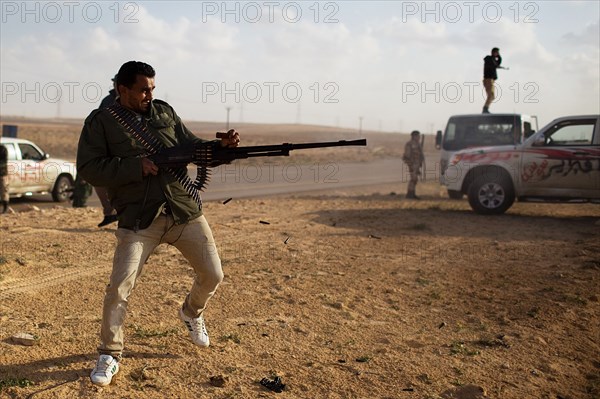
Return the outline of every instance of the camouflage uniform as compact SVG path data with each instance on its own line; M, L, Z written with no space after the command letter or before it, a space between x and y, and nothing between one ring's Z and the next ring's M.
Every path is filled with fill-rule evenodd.
M403 158L403 160L409 168L410 178L406 197L416 199L415 191L421 166L424 160L424 157L422 149L418 140L419 132L413 131L411 134L411 140L406 143ZM413 138L417 136L417 140Z

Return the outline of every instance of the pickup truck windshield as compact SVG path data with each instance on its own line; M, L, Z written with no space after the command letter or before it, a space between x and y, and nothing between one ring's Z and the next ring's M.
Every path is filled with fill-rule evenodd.
M506 145L517 144L521 142L521 123L520 118L510 115L482 115L481 117L473 116L451 118L447 125L442 145L443 149L449 151L457 151L466 148L473 147Z

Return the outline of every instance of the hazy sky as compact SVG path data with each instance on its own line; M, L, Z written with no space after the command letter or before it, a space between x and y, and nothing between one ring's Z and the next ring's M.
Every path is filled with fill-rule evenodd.
M167 100L185 120L225 121L228 106L232 122L305 123L358 128L361 120L364 129L391 131L419 130L426 132L441 129L450 114L480 113L484 100L482 84L483 57L494 47L499 47L507 70L499 70L500 98L491 106L491 112L517 112L538 115L542 125L554 118L571 114L600 113L600 2L594 1L446 1L442 2L402 1L267 1L245 2L178 1L86 2L73 1L41 2L1 1L1 107L0 114L42 117L86 117L111 87L110 80L122 63L132 59L150 63L157 71L155 97Z

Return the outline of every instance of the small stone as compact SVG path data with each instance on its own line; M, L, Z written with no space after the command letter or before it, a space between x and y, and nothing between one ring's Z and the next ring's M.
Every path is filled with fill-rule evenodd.
M11 338L14 343L26 346L32 346L36 344L38 340L31 334L25 333L18 333L14 335Z
M444 399L486 399L487 397L484 388L474 385L466 385L460 387L452 388L445 391L439 396Z
M216 375L218 376L211 376L210 379L210 384L213 386L218 387L222 387L226 385L229 381L229 377L221 375Z

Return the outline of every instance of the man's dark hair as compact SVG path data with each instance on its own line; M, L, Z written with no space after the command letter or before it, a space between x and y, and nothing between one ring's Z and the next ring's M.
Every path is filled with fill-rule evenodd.
M116 79L117 85L123 85L127 87L127 88L131 88L136 81L138 75L142 75L152 79L155 75L155 71L151 65L138 61L129 61L122 65L117 74Z
M499 52L499 48L495 47L494 48L493 47L491 51L492 53L495 52Z

